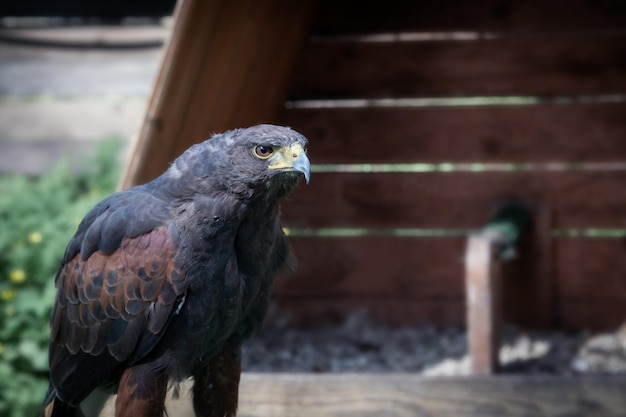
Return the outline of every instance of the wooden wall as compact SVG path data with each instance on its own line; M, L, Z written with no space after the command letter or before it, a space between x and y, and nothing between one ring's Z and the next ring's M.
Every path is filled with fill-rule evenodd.
M549 218L551 240L538 256L550 256L546 285L551 288L550 297L539 297L530 286L512 283L504 301L519 307L508 319L523 322L526 315L519 311L540 309L550 312L539 325L569 328L609 328L626 321L626 4L615 1L536 1L458 0L447 2L320 0L311 34L301 54L290 84L288 102L277 121L295 128L310 138L310 157L315 167L310 186L300 186L291 200L283 206L284 224L291 230L291 242L300 261L297 274L279 281L274 298L300 322L341 317L353 308L367 308L378 318L394 323L431 323L456 326L464 323L463 263L466 231L481 227L502 203L518 199ZM518 274L511 279L532 281L535 277Z

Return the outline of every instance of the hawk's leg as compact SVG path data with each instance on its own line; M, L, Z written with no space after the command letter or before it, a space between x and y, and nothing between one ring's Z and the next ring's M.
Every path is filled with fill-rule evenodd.
M207 362L203 367L199 368L194 376L193 401L196 417L235 417L238 401L238 392L241 370L241 345L232 343L225 346L219 354Z
M155 368L154 364L149 363L129 367L123 374L119 384L115 408L115 417L156 417L163 416L165 409L164 403L167 390L168 380L166 372L161 368Z

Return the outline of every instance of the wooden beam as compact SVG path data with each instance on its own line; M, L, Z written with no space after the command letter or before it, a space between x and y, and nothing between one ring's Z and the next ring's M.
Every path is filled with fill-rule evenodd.
M280 119L281 123L292 127L311 139L310 156L314 163L402 163L415 161L424 162L573 162L623 162L626 151L626 124L623 116L626 112L626 103L600 104L596 103L563 105L546 104L526 106L427 107L405 108L353 108L283 109ZM366 146L362 144L376 144L380 146Z
M247 126L261 122L271 122L282 104L294 61L308 30L313 0L293 2L286 0L271 0L260 2L252 0L180 0L175 11L174 27L156 81L145 118L121 184L124 188L153 179L166 169L169 163L191 145L227 129Z
M306 187L297 187L289 201L283 204L282 223L291 228L342 227L397 228L415 227L434 228L480 228L499 206L510 201L533 201L551 208L554 228L601 228L626 229L624 210L626 206L626 171L607 171L558 171L548 172L539 170L500 172L472 172L374 173L314 172L311 183Z
M243 374L240 390L239 417L278 417L297 416L301 417L414 416L474 416L479 417L566 416L570 417L583 416L623 417L626 409L626 376L587 377L525 376L520 375L489 377L424 378L414 374ZM167 406L169 415L182 417L193 416L190 397L183 393L178 400L168 399ZM104 411L102 416L113 416L111 401Z
M302 58L298 63L289 95L292 100L304 99L416 97L483 96L521 95L525 96L592 95L624 93L626 89L625 65L622 58L626 50L624 33L609 36L605 32L577 37L563 37L540 35L521 38L505 38L486 41L446 42L399 42L392 39L385 42L370 42L345 40L309 42L304 48Z
M299 263L295 274L275 280L272 299L282 311L288 312L292 323L305 326L330 320L343 319L356 309L367 310L373 318L381 322L396 325L432 324L439 326L462 326L465 322L464 268L463 259L467 239L461 236L412 238L391 236L320 237L292 236L288 238ZM549 214L546 209L537 208L533 211L535 222L528 244L524 240L520 259L504 264L503 294L507 301L502 309L505 321L531 328L558 327L565 330L591 329L598 331L611 331L620 326L626 316L626 262L623 239L616 238L552 237ZM533 307L528 309L528 300L533 300Z

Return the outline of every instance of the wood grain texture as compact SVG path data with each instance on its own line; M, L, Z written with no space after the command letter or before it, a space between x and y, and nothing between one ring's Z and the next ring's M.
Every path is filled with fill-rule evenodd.
M159 175L173 159L191 145L225 130L271 121L282 104L295 57L308 30L312 1L292 2L280 0L257 2L249 0L226 1L222 0L210 1L186 0L178 3L172 36L167 46L144 121L122 183L122 187L145 182Z
M283 204L283 223L290 227L363 227L378 228L401 227L450 228L480 228L503 203L519 200L531 204L540 204L551 209L554 228L595 227L626 228L626 172L484 172L480 173L424 173L420 174L394 173L380 174L358 173L347 174L335 173L318 173L312 175L311 183L306 187L300 187L295 191L291 200Z
M558 244L554 246L556 282L561 298L576 301L582 304L607 297L626 300L626 239L571 239L566 238L557 240ZM625 314L622 319L626 319Z
M264 375L258 376L251 375L249 380L243 379L240 415L245 416L364 416L511 416L601 416L623 416L626 402L623 392L625 385L624 378L590 379L500 377L496 378L474 378L424 379L414 375L309 375L273 375L269 383L263 384Z
M579 104L563 105L545 104L534 106L504 106L413 108L323 109L298 109L282 110L279 121L301 132L310 139L310 158L313 163L361 163L452 162L548 162L623 161L626 150L625 104Z
M594 331L614 331L626 322L626 298L617 296L609 296L605 298L588 298L584 297L572 298L565 297L557 299L557 309L558 314L556 323L559 329L575 332L582 329ZM587 286L601 285L602 278L594 283L590 282ZM606 292L611 291L607 288Z
M278 279L275 284L272 298L280 309L298 326L327 320L341 321L353 310L367 309L375 319L394 324L425 324L461 326L465 324L465 309L463 275L463 262L465 243L464 238L401 238L370 236L353 238L322 238L294 237L290 240L299 264L297 271L291 276ZM626 246L621 239L586 239L556 238L549 244L534 245L530 252L521 252L522 257L513 265L505 264L503 271L503 313L506 322L537 327L561 326L567 329L589 328L603 330L615 328L626 320ZM542 259L543 254L531 251L552 250L555 259ZM541 267L549 270L540 273Z
M369 319L375 322L391 326L403 326L418 325L448 327L457 327L464 326L465 306L463 298L425 298L412 296L389 297L377 295L352 297L348 296L336 297L312 297L308 296L296 297L292 296L284 297L277 295L275 301L276 311L280 312L282 318L288 318L289 325L295 328L308 328L312 326L328 324L339 325L356 312L366 312Z
M626 408L626 397L622 394L626 388L626 378L622 376L583 377L511 376L484 377L426 378L410 374L266 374L244 373L241 381L239 417L278 417L297 416L306 417L419 416L457 417L461 416L492 417L537 417L558 416L581 417L585 416L624 417ZM169 414L184 417L193 415L189 398L184 393L179 400L169 399L166 404ZM113 416L110 405L102 413L103 417Z
M388 2L382 0L365 2L357 0L320 0L313 30L318 35L356 34L378 32L417 31L494 31L526 33L530 32L581 31L592 29L606 29L623 28L626 22L626 7L622 2L609 0L572 2L564 0L546 2L526 1L518 2L494 0L453 0L445 2L417 2L408 0L394 1L392 8Z
M390 324L416 324L463 325L465 321L463 275L464 238L420 239L369 236L354 238L291 238L290 243L298 261L297 271L292 275L277 279L274 285L272 299L280 310L297 326L328 321L342 321L355 310L367 310L373 319Z
M320 238L294 237L289 240L298 261L298 269L294 276L289 276L277 280L275 284L275 292L286 297L368 297L377 296L381 298L404 296L416 301L426 298L438 299L445 298L463 299L463 278L465 239L461 237L455 238L425 239L381 237L333 238Z
M610 94L626 92L626 33L579 37L558 37L540 36L523 38L467 41L378 42L320 41L307 43L299 60L289 92L290 99L317 98L459 96L523 95L528 96Z

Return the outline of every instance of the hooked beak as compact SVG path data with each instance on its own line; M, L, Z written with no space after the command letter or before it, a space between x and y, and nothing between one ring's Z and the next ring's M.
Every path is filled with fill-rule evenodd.
M295 144L290 147L281 147L272 158L276 161L269 165L269 169L275 169L285 171L297 171L303 173L307 184L309 183L310 177L310 162L303 148L300 144Z

